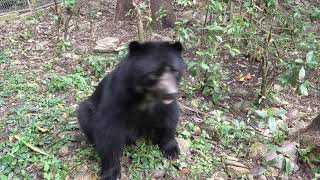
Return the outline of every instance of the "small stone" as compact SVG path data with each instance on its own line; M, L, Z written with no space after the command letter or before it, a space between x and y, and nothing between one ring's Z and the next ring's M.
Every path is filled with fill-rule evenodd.
M43 51L46 50L46 46L47 46L49 42L47 41L41 41L43 42L36 43L35 50L39 51Z
M288 118L292 120L293 119L294 119L298 118L299 112L297 109L292 109L288 111L287 116Z
M233 104L233 108L237 111L241 111L241 108L244 102L245 101L241 99L241 100L238 101Z
M225 163L228 167L228 165L240 167L247 168L245 167L247 166L242 163L237 161L229 160L225 160Z
M239 159L235 157L231 156L226 156L227 161L228 160L235 161L239 161Z
M267 147L262 143L258 142L256 142L252 144L250 148L251 156L254 157L264 157L268 151Z
M231 165L227 166L228 173L231 174L235 174L237 176L242 175L249 174L250 170L249 172L249 169L242 167L240 167L236 166Z
M282 91L283 91L283 87L280 85L276 84L273 86L273 90L278 93Z
M251 169L250 170L250 175L257 176L261 175L268 170L264 167L262 166L256 166Z
M64 53L62 56L62 57L70 59L79 60L80 58L80 56L76 54L72 53Z
M236 88L233 93L235 96L246 97L250 94L249 93L247 90L240 88Z
M150 179L155 179L153 178L157 179L165 177L166 173L164 170L155 170L152 174L152 178Z
M283 142L281 146L278 150L280 152L282 152L287 155L290 161L291 166L295 173L299 168L297 164L297 150L296 143L294 142L286 141L284 142ZM284 156L283 154L278 154L276 151L272 150L267 153L265 158L267 161L271 161L277 159L279 160L272 166L279 169L282 169L283 165L283 161L281 160L285 157Z
M197 135L197 136L201 134L201 128L197 126L195 126L193 130L195 135Z
M110 37L106 37L106 38L101 39L96 42L96 46L94 48L96 51L101 52L112 52L116 50L119 44L120 43L119 38Z
M206 180L223 180L228 179L228 175L222 172L216 172L211 176L212 177Z
M58 152L59 156L65 156L69 154L69 149L67 145L66 145L62 147L61 147Z
M190 143L189 141L182 138L176 138L176 140L178 144L180 149L180 153L183 155L185 155L185 156L190 154Z
M264 175L259 175L257 178L257 180L267 180L267 177Z
M75 175L73 179L76 180L96 180L97 179L94 175L89 172L85 172L87 173L83 173Z
M251 107L252 103L251 101L246 101L246 99L243 103L241 110L245 112L249 111Z

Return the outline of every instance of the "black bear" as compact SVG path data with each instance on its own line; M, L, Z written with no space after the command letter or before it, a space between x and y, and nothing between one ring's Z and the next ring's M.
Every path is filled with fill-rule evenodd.
M134 41L129 44L129 52L120 62L111 73L106 76L99 84L93 94L79 105L78 112L78 118L81 128L86 135L89 141L94 144L102 163L102 179L114 180L120 177L120 158L124 145L134 142L139 137L143 137L149 139L153 143L159 146L166 158L173 159L179 158L179 147L174 137L176 132L176 128L179 117L179 107L177 102L178 88L185 66L181 55L183 49L180 42L147 42L141 43Z

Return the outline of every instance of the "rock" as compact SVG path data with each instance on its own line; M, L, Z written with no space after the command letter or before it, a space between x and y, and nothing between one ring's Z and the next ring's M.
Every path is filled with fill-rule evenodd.
M206 179L208 180L223 180L228 179L228 175L222 172L215 172L211 177L211 178Z
M264 157L268 151L267 147L263 144L259 142L256 142L252 144L250 148L251 157Z
M75 174L74 174L72 179L77 180L95 180L98 178L90 172L88 167L85 165L81 165L83 166L79 166L76 171Z
M237 158L228 156L224 162L224 163L226 166L227 171L229 175L233 177L237 177L241 175L248 174L250 172L246 165L238 161L239 159Z
M164 170L155 170L152 174L152 178L150 179L157 179L165 177L166 173Z
M248 171L250 170L244 167L240 167L231 165L228 165L227 168L228 174L232 175L230 176L235 176L237 177L241 175L249 174L250 171Z
M226 156L227 161L228 160L235 161L239 161L239 159L235 157L231 156Z
M247 101L242 99L233 104L233 108L238 111L243 112L244 112L248 111L251 107L252 102L251 101Z
M237 88L235 89L234 89L233 93L235 96L246 97L250 94L249 93L247 90L241 88Z
M268 180L266 176L264 175L260 175L255 179L258 180Z
M47 41L41 41L43 42L36 43L35 50L39 51L43 51L46 50L47 46L49 42Z
M115 51L115 48L116 50L120 42L118 38L111 37L107 37L102 39L101 39L96 42L96 46L93 48L97 51L100 52L111 52Z
M256 166L250 169L250 174L253 176L257 176L261 175L267 171L267 169L265 167L261 166Z
M180 149L180 153L185 156L190 154L190 143L189 141L182 138L176 138L176 140L178 144Z
M287 112L287 116L291 121L298 118L299 114L299 111L296 109L292 109Z
M288 102L284 100L279 97L275 97L274 99L274 103L280 105L281 106L285 106L289 105L289 102Z
M242 163L237 161L229 160L225 160L224 162L228 167L228 165L240 167L247 168L245 167L247 166Z
M238 101L233 104L233 108L237 111L241 111L241 108L244 102L244 100L242 99Z
M86 31L90 30L90 23L88 22L82 22L82 23L78 25L78 28L82 31Z
M84 173L83 173L75 175L73 179L76 180L96 180L97 178L92 174L88 172Z
M267 153L265 158L267 161L278 160L273 166L274 167L280 169L284 168L283 167L283 159L285 158L284 155L282 155L285 154L286 154L287 159L288 157L292 168L295 173L299 168L297 164L297 151L296 144L295 142L285 141L278 150L278 152L282 152L282 154L280 153L275 152L277 151L272 150Z
M80 56L76 54L72 53L65 53L61 55L63 56L62 57L69 59L79 60L80 58Z
M201 128L197 126L195 126L193 130L194 131L194 135L199 136L201 133Z
M280 85L279 84L275 84L273 87L273 90L277 93L278 93L282 91L283 91L284 88Z
M69 149L67 145L65 145L59 149L58 154L60 156L65 156L69 154Z

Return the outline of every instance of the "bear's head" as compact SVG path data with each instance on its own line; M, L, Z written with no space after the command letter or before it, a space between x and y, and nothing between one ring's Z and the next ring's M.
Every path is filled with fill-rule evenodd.
M183 50L183 48L180 42L176 42L172 43L168 42L149 42L141 43L134 41L129 44L129 49L128 58L131 62L130 64L132 72L131 77L135 92L138 93L146 95L153 100L160 100L164 104L171 104L176 98L178 94L178 87L183 73L185 68L185 65L181 55Z

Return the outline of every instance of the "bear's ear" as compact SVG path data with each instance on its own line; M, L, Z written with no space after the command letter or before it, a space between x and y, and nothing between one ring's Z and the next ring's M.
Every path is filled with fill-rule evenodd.
M141 51L142 48L143 50L143 45L141 44L137 41L133 41L129 43L129 54L136 54Z
M179 41L175 41L177 42L174 42L170 44L171 48L172 48L177 51L180 52L184 51L183 50L183 47L181 43Z

